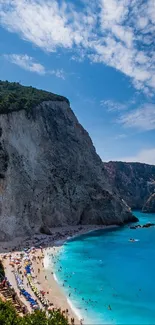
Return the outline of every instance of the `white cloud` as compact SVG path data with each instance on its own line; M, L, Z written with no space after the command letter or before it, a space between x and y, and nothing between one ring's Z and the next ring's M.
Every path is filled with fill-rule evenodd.
M55 76L64 80L65 80L65 74L63 69L59 69L61 70L58 69L57 70L53 70L49 71L50 74L55 75Z
M144 163L151 164L155 165L155 148L151 148L153 149L144 149L139 152L135 155L134 156L130 156L124 157L117 159L117 161L132 162L139 162Z
M127 109L128 105L124 103L120 103L112 100L101 100L100 105L103 107L107 109L107 111L111 112L116 111L121 111Z
M129 49L132 45L134 38L134 36L131 28L126 28L122 26L118 25L112 25L111 29L114 35L120 40L126 44Z
M35 59L31 57L26 54L25 55L17 54L6 54L2 56L12 63L17 65L22 68L28 71L37 73L41 75L50 74L54 75L59 78L64 79L65 79L65 74L63 70L64 69L60 69L48 71L43 65L37 62L36 61Z
M129 128L135 128L139 130L145 131L154 130L155 128L155 105L151 104L146 104L141 107L123 114L122 115L119 119L118 122L122 124L124 127Z
M48 1L38 0L30 1L32 0L0 0L1 18L2 23L8 30L19 33L23 38L28 40L32 42L38 46L48 51L55 51L57 47L72 48L73 44L79 45L86 38L87 40L88 33L92 28L94 17L95 15L90 16L87 10L87 15L82 13L78 14L73 8L73 6L61 1L61 5L57 0ZM82 25L80 22L82 18Z
M130 100L125 102L118 102L110 99L106 100L101 100L100 102L100 106L104 107L108 112L121 112L127 110L132 107L132 105L136 104L136 100L134 98Z
M38 73L39 74L44 75L46 72L44 66L39 63L38 63L31 57L27 55L9 54L11 55L4 55L5 58L9 61L19 66L24 69L29 71Z
M140 50L137 54L136 59L135 57L136 62L140 64L144 64L147 63L148 59L148 57L141 51Z
M152 77L150 81L149 80L149 85L154 88L155 88L155 75L153 76Z
M140 29L144 29L148 24L148 18L146 17L142 17L144 16L141 17L138 19L137 24Z
M124 139L128 136L125 134L119 134L113 138L115 139L113 140L119 140Z
M105 1L107 0L101 0L101 22L104 29L105 25L106 25L107 29L110 26L114 24L112 23L119 24L124 21L125 18L128 13L128 10L129 0L118 0L120 1L115 0L111 0Z
M135 87L139 90L143 91L147 94L153 94L155 87L154 78L155 64L155 60L153 48L155 29L155 7L154 0L120 0L105 0L91 1L89 0L83 1L82 9L77 4L70 0L0 0L0 17L2 26L12 32L18 33L21 37L46 51L59 51L59 48L64 48L72 52L70 57L77 60L77 55L81 60L88 56L91 61L102 63L110 66L120 71L130 77Z

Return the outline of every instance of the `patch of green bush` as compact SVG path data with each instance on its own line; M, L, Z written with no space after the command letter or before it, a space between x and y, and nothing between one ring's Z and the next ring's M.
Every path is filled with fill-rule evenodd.
M28 314L23 317L20 317L17 313L15 309L12 305L12 304L8 302L4 302L0 300L0 325L69 325L68 319L64 317L59 310L55 311L51 311L47 316L45 311L38 310L31 314Z
M62 96L57 95L46 91L35 89L37 88L23 86L20 84L15 82L11 83L7 81L0 81L0 114L6 114L12 111L18 111L23 109L27 111L29 111L34 107L38 105L44 101L65 101L69 103L68 99Z

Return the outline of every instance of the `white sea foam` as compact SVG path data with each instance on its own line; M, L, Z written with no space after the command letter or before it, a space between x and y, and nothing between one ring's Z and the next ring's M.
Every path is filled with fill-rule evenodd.
M50 264L50 259L48 255L46 254L44 258L44 268L47 269L49 268Z
M67 298L67 301L72 310L76 316L79 320L83 318L78 309L77 309L69 298Z
M54 280L59 284L60 284L57 277L55 273L53 275Z
M70 307L76 316L79 320L83 318L79 311L74 305L70 299L66 297L67 299L67 301ZM60 283L55 273L53 275L54 280L60 285Z

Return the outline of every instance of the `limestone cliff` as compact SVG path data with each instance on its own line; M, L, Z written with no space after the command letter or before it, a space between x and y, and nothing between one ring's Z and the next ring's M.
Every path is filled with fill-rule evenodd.
M155 193L153 193L149 198L145 204L144 204L143 208L143 212L154 213L155 213Z
M150 165L139 163L112 162L104 163L104 166L107 172L112 187L117 189L121 196L127 203L132 209L142 209L144 204L150 196L155 190L155 165Z
M0 239L37 232L44 228L48 229L54 226L85 224L120 224L130 221L135 220L126 204L109 184L108 177L101 160L97 154L90 138L88 134L79 123L71 109L67 99L53 94L46 97L45 93L40 97L40 91L35 90L35 98L34 102L31 97L27 105L26 88L18 85L18 92L13 92L9 98L9 103L5 96L0 116L0 232ZM14 101L14 105L11 104L10 99ZM23 97L19 98L23 92Z

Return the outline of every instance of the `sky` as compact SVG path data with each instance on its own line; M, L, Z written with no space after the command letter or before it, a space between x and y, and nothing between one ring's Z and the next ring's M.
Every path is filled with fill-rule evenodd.
M23 0L0 0L0 79L19 82L24 85L31 85L38 88L47 90L67 97L70 101L71 106L79 121L89 132L97 152L104 161L114 160L135 161L155 164L155 37L155 0L149 0Z

